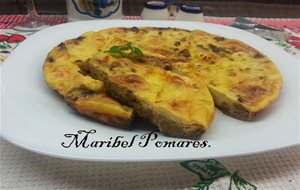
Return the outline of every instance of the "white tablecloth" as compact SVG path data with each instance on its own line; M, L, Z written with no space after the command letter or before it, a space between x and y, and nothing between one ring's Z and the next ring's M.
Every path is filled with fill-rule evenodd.
M1 166L1 189L26 189L30 190L35 189L97 189L126 189L130 190L137 189L187 189L193 186L199 182L198 176L182 167L178 161L174 162L135 162L125 163L103 162L91 162L67 160L40 155L24 150L9 143L2 139L1 142L1 156L0 160ZM253 155L216 159L220 162L231 172L239 170L239 175L255 186L259 189L274 190L300 190L300 145L292 147L270 152ZM214 182L210 187L210 190L228 190L229 177L224 177Z
M84 189L182 189L188 189L197 185L200 181L198 175L183 167L179 161L173 162L136 162L126 163L104 162L89 162L59 159L36 154L15 146L2 139L0 147L1 151L0 163L1 176L0 181L1 185L1 189ZM213 160L222 164L226 169L232 173L239 171L238 175L243 179L252 184L252 188L272 190L300 190L300 145L283 149L259 154L243 156L224 158ZM209 189L224 190L229 189L230 181L230 177L226 176L215 181L211 184ZM286 44L277 44L281 42L273 42L284 48L296 57L300 55L298 50ZM15 31L7 30L0 30L0 33L10 36ZM0 56L0 64L9 54L4 51ZM7 52L13 50L14 46L6 48Z

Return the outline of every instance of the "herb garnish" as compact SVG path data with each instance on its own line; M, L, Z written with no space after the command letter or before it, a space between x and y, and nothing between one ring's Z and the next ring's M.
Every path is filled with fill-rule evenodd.
M138 48L134 46L133 46L131 42L128 42L126 45L122 46L112 46L108 51L104 51L110 53L112 56L120 58L120 57L124 58L133 59L140 59L143 55L142 51Z

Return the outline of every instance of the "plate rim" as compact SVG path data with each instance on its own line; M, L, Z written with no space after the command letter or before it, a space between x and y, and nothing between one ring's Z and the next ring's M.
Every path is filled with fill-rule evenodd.
M131 158L127 159L122 158L120 159L109 159L109 160L101 158L97 159L93 159L83 158L65 155L61 155L41 150L37 150L32 147L23 145L6 137L8 137L1 133L1 137L10 142L20 147L31 151L49 156L52 156L62 158L78 160L101 161L116 161L120 162L125 161L125 162L132 161L166 161L177 160L190 159L188 158L172 158L156 159L158 158L138 159L136 160ZM253 154L280 149L287 147L298 145L300 143L299 141L297 142L291 143L287 145L279 146L270 148L266 150L260 150L256 151L233 154L214 156L214 158L219 157L228 157L233 156ZM110 22L115 22L113 21L102 21L96 20L98 21L82 21L70 23L66 23L54 26L48 29L48 28L42 31L36 33L31 36L27 37L29 39L33 38L39 34L45 33L54 29L68 25L69 26L74 24L79 25L84 24L88 22L92 23L101 22L101 23L105 22L109 23ZM261 38L260 37L248 32L245 33L247 33L256 37L261 39L259 40L263 40L271 45L281 51L281 53L285 53L285 56L289 56L290 58L294 58L289 54L273 44ZM149 24L158 23L165 23L169 21L130 21L130 23L151 23ZM11 56L15 56L14 55L15 50L4 62L1 66L1 77L2 79L2 72L3 68L2 67L9 67L7 63L5 62L9 62ZM243 32L245 32L241 30L226 26L208 23L201 23L202 26L203 25L212 25L220 27L224 27ZM4 89L4 94L5 92L5 85L3 85L3 81L1 79L1 97ZM184 23L191 23L195 24L195 22L185 22L171 21L177 24ZM1 104L1 113L3 108L2 103ZM205 157L201 157L201 159L205 158ZM249 44L243 41L245 43L249 45ZM3 97L0 98L3 100ZM123 22L125 21L119 20ZM298 125L298 129L299 131L299 127ZM193 158L191 159L195 159L197 158ZM116 23L119 22L118 20ZM2 119L1 122L2 124Z

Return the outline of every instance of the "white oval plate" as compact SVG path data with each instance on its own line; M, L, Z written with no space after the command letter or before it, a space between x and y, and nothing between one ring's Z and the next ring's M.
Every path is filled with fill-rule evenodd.
M143 161L166 160L178 160L212 158L256 153L299 144L299 61L269 42L253 34L233 28L224 26L204 23L188 22L152 21L138 21L111 20L107 21L91 21L77 22L59 25L45 29L31 36L26 40L11 54L2 66L2 107L2 136L7 140L19 146L32 151L52 156L73 159L107 161ZM207 141L205 146L199 149L192 146L183 148L179 147L159 147L161 141L181 143L185 140L166 137L157 132L157 138L153 139L155 135L151 136L148 144L144 147L147 138L143 139L143 134L149 133L152 129L143 127L132 130L121 130L80 116L67 106L63 99L50 89L44 81L42 69L44 60L48 52L55 46L64 40L77 37L87 31L93 31L118 26L128 27L137 26L174 27L188 29L199 29L226 37L242 41L257 49L272 59L282 73L284 80L284 84L281 95L276 103L263 113L253 122L240 121L227 116L218 111L210 129L204 134L200 142ZM71 143L72 139L65 136L65 134L76 134L80 130L89 131L93 129L97 130L95 134L90 134L86 140L86 144L82 144L77 148ZM131 147L82 147L90 145L92 141L107 141L112 143L119 136L119 140L133 142ZM78 140L83 139L84 133L78 135ZM68 148L62 147L63 141L65 146L72 145Z

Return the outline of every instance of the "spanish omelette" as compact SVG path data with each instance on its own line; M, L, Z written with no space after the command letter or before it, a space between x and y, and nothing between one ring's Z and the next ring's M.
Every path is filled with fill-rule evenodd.
M93 116L96 111L101 108L107 114L111 116L117 115L115 110L110 110L101 106L103 104L101 99L91 99L92 104L85 104L86 98L98 93L108 98L104 91L103 82L91 78L81 71L78 66L87 63L90 58L100 60L104 63L107 56L107 50L114 46L123 46L129 42L133 44L143 52L143 57L132 61L136 64L149 65L161 68L189 78L196 83L204 83L209 90L217 107L226 114L238 119L247 120L251 120L260 112L267 108L276 100L279 95L282 84L282 78L280 73L273 62L267 57L250 46L239 41L208 33L198 30L191 31L174 28L134 27L132 28L112 28L101 30L97 32L89 32L77 38L64 42L49 53L44 65L44 75L46 80L50 87L56 90L72 105L83 114ZM123 119L128 124L133 115L133 111L130 107L125 106L110 98L110 99L122 119L117 123L121 124ZM93 109L89 112L85 109L81 109L83 104L88 109L94 102L98 105L97 109ZM70 80L60 79L60 75L57 74L57 70L65 75L70 77ZM103 120L101 111L97 114L99 120L106 123L112 123L108 120ZM74 106L79 98L84 103ZM87 90L89 95L80 96L75 94L86 94ZM59 71L67 66L66 70Z

